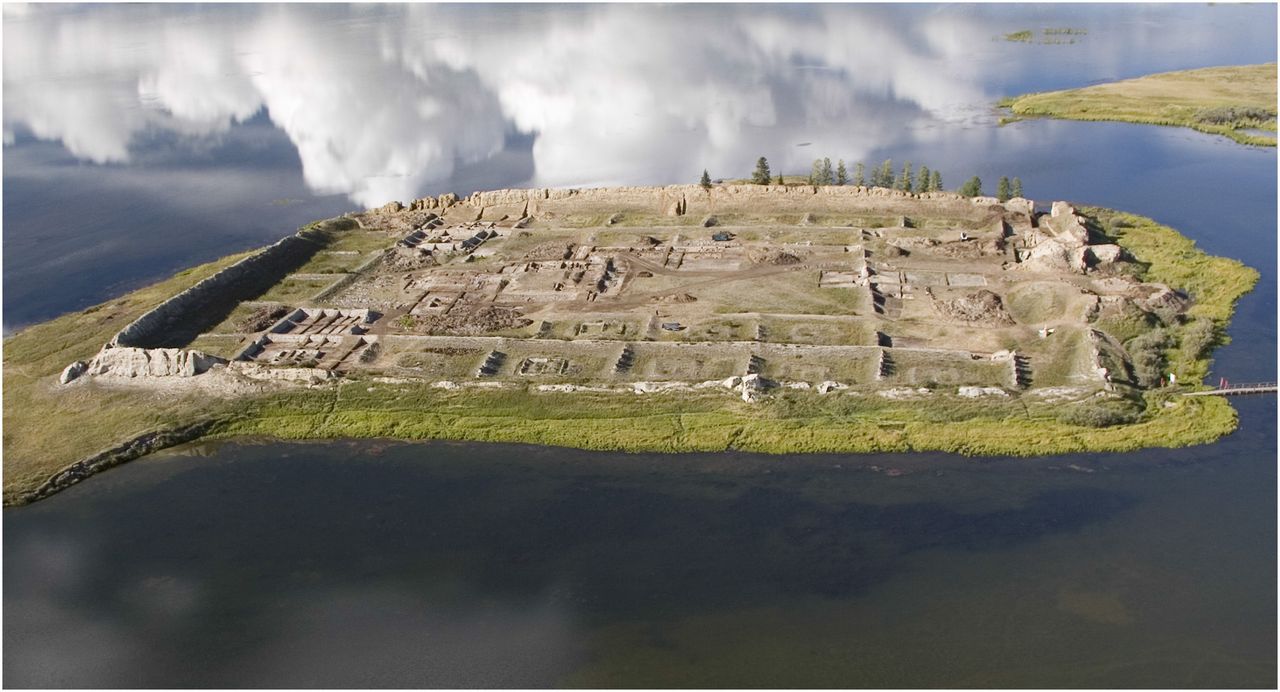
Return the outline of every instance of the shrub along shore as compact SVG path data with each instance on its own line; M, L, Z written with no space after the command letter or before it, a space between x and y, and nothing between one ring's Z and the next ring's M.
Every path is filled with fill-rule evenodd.
M1207 133L1226 136L1239 143L1258 146L1276 146L1277 67L1275 63L1258 65L1219 67L1163 73L1076 89L1020 95L1003 99L998 105L1011 111L1015 117L1002 119L1002 123L1033 116L1092 121L1112 121L1186 127ZM1249 131L1271 131L1270 137Z
M73 360L88 360L120 327L167 298L245 255L240 254L187 270L167 280L88 309L24 329L4 341L4 504L28 503L93 473L155 449L155 439L186 440L190 435L156 435L171 430L198 430L200 440L258 436L284 439L380 438L518 442L603 450L676 452L738 450L773 453L946 451L970 455L1026 456L1089 451L1129 451L1147 447L1177 447L1211 442L1235 429L1236 413L1222 397L1180 397L1181 387L1123 391L1118 411L1081 403L1065 406L1022 396L972 401L941 390L910 402L842 392L823 396L787 389L750 404L723 390L639 395L627 392L540 393L523 388L496 390L439 390L424 382L389 381L360 375L311 389L286 389L258 395L214 396L194 388L157 389L86 383L69 388L57 385L58 372ZM1185 291L1196 301L1185 323L1165 325L1151 355L1158 366L1193 387L1208 373L1212 349L1221 343L1236 301L1253 287L1258 273L1235 260L1208 256L1180 233L1146 218L1100 209L1084 209L1098 231L1112 237L1142 263L1145 280L1162 282Z

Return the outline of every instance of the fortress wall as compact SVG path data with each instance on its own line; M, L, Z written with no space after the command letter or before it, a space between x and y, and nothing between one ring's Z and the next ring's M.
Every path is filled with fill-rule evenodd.
M184 345L183 339L189 334L193 337L204 323L216 316L221 320L228 307L260 294L310 257L321 246L317 242L296 233L231 265L174 296L139 317L116 334L107 347L128 347L151 348Z
M989 214L987 206L953 193L934 193L914 194L896 190L847 186L772 186L738 185L713 188L709 191L691 185L693 192L688 195L686 213L693 215L721 213L744 213L841 214L883 216L941 216L977 220Z
M696 185L674 185L663 187L617 187L582 189L525 189L478 192L458 201L458 205L470 208L485 219L528 214L597 214L629 211L661 216L702 215L721 213L835 213L921 216L934 215L974 220L985 219L996 200L989 198L966 198L954 193L938 192L916 194L882 188L833 186L719 185L708 190ZM1019 210L1030 203L1016 200L1005 204L1012 210Z

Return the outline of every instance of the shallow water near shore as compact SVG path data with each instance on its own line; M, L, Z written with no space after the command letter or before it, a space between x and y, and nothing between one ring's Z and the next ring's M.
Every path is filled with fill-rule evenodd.
M769 456L743 454L625 455L514 445L371 441L198 443L130 462L28 507L4 510L4 682L9 686L371 686L1029 686L1272 687L1276 681L1276 398L1237 398L1241 429L1216 444L1186 449L1028 459L966 459L945 454ZM1276 370L1276 152L1177 128L1033 119L997 128L996 98L1172 69L1275 60L1275 6L910 6L894 8L524 8L429 8L416 15L393 8L63 8L77 42L43 40L60 23L6 13L5 57L4 277L6 329L85 307L193 264L280 238L301 223L385 198L522 185L659 184L741 174L763 153L786 173L803 173L814 156L921 163L943 171L948 188L977 172L991 189L999 175L1020 176L1029 196L1111 207L1149 216L1190 236L1208 252L1240 259L1262 272L1257 289L1242 300L1211 377L1274 382ZM358 90L358 129L341 119L287 120L293 103L323 103L325 94L295 94L309 67ZM562 123L539 90L587 87L604 78L614 90ZM1046 26L1087 28L1072 45L1027 45L998 40L1001 33ZM444 177L399 178L373 165L404 150L445 157L414 164ZM46 86L69 95L84 87L101 109L70 110L37 98ZM532 91L504 95L502 54L537 68L520 76ZM506 53L485 42L503 30L515 31L519 50ZM638 69L634 57L668 57L679 69ZM574 42L613 58L585 63ZM332 63L304 49L318 44L338 57ZM714 104L694 97L709 90L725 96ZM440 117L419 122L395 109Z
M137 461L5 517L5 681L18 685L395 686L1267 686L1275 677L1274 458L1275 399L1242 399L1242 431L1210 447L1129 454L974 460L948 455L625 455L511 445L388 442L196 444Z

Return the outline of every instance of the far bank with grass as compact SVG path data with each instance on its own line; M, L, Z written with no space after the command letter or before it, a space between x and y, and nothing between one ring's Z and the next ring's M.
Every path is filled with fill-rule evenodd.
M1226 136L1239 143L1258 146L1276 146L1277 67L1274 62L1260 65L1216 67L1163 73L1076 89L1029 94L1005 98L998 104L1013 114L1012 120L1036 116L1089 121L1110 121L1186 127L1202 132Z

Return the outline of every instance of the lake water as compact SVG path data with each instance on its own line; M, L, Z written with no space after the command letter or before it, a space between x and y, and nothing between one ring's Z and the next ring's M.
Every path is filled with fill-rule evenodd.
M1036 460L967 460L935 454L866 456L624 455L505 445L358 443L200 446L156 454L5 517L5 682L13 685L212 686L874 686L1268 686L1275 677L1275 400L1244 401L1242 431L1211 447L1126 455L1078 455Z
M865 456L617 455L502 445L358 443L195 446L136 461L28 508L4 510L4 682L10 686L676 685L735 686L1273 686L1276 681L1276 399L1240 399L1241 430L1213 446L1130 454L970 460L930 454ZM1264 277L1241 305L1213 373L1239 381L1276 379L1276 153L1189 131L1121 124L1026 121L998 128L990 104L1002 96L1185 68L1276 60L1276 7L1266 5L912 6L146 7L4 8L4 325L8 330L98 302L192 264L277 239L305 221L394 199L495 187L693 182L705 167L716 177L745 175L760 154L786 173L804 174L815 155L876 164L887 157L941 170L949 187L969 176L1020 176L1028 196L1116 207L1153 217L1192 236L1208 251L1245 260ZM1036 32L1031 45L1000 38L1023 28Z

